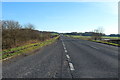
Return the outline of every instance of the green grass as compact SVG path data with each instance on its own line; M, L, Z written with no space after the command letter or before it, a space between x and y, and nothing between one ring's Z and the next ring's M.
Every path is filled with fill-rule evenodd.
M75 38L86 40L97 42L110 45L116 46L120 46L120 44L118 44L107 42L103 41L93 40L92 41L91 36L82 36L70 35L66 35L64 36ZM103 36L103 38L118 39L120 39L120 37L109 37Z
M53 35L60 35L57 33L50 33Z
M29 44L24 46L14 48L2 51L1 53L0 51L0 54L2 54L2 56L0 56L0 58L4 59L5 58L18 54L27 53L35 50L39 48L50 44L56 41L56 39L60 36L56 37L52 39L48 40L38 43Z
M92 37L90 36L84 36L72 35L66 35L64 36L70 37L83 39L90 39ZM114 37L102 36L102 38L113 39L120 39L120 37Z
M72 35L65 35L65 36L74 38L81 39L88 40L92 37L90 36L84 36Z
M100 43L102 43L115 46L120 46L120 44L118 44L107 42L94 40L90 40L92 41Z
M120 37L113 37L103 36L102 38L114 39L120 39Z

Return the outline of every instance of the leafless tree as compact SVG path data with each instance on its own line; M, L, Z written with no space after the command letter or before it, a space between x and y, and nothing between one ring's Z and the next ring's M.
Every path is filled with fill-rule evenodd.
M3 21L2 28L2 37L3 41L2 39L3 44L7 44L5 45L8 46L13 47L9 45L16 45L17 38L18 36L17 37L18 33L18 32L21 26L20 25L18 22L11 20L9 21Z
M92 39L97 40L101 40L103 35L104 29L101 27L97 28L99 29L94 29L92 36Z
M19 22L11 20L6 20L2 21L2 48L5 49L11 48L14 47L19 46L19 44L22 44L28 41L35 40L43 41L50 38L51 34L48 32L43 32L36 30L35 31L35 27L33 24L29 24L31 23L24 25L26 26L21 26L19 23Z

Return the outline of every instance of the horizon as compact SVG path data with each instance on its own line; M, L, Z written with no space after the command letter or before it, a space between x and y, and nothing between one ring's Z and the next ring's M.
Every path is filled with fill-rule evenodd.
M27 23L30 23L35 25L35 29L41 31L50 31L62 33L75 32L89 32L100 27L102 27L104 30L103 34L104 33L108 35L111 34L118 34L118 13L117 8L118 3L116 2L3 2L2 5L2 19L5 20L14 20L19 22L23 25Z

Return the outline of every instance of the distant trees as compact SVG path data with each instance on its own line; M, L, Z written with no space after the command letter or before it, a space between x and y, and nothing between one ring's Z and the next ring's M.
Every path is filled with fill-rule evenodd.
M11 20L5 20L1 21L2 23L2 48L4 49L11 48L16 46L20 46L18 45L21 44L31 40L36 40L43 41L50 38L51 34L48 32L42 32L37 30L33 30L36 29L33 27L36 27L32 24L26 24L25 26L21 26L19 23L19 22Z
M111 34L108 36L113 37L120 37L120 34Z
M95 31L81 33L73 32L69 33L65 33L63 34L69 35L73 35L86 36L92 36L92 38L98 37L98 34L100 38L101 33L100 35L101 31L100 33L98 29L93 30ZM102 35L106 35L104 34L102 33ZM101 35L101 37L102 37L102 36Z

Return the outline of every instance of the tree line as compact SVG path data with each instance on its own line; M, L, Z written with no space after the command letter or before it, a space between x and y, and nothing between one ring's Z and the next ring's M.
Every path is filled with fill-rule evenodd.
M73 35L86 36L91 36L91 39L94 40L101 40L103 35L104 36L106 35L102 32L105 30L101 27L100 27L96 29L94 29L94 30L90 32L86 32L82 33L81 32L79 33L75 32L67 33L64 34L68 35Z
M40 31L34 29L35 26L32 24L27 24L23 26L17 21L9 20L3 20L1 21L2 23L2 49L6 49L14 47L19 46L19 44L23 44L28 41L33 40L43 41L47 39L51 38L51 36L52 36L50 32L46 32Z

